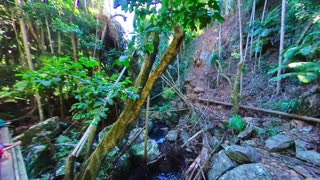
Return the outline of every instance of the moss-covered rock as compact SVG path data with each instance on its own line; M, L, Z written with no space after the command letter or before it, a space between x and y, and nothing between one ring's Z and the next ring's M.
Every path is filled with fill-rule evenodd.
M27 146L28 146L34 142L35 143L43 142L44 141L44 137L47 138L52 139L58 136L64 129L66 125L66 124L61 121L58 117L53 117L51 118L46 120L30 127L26 132L17 136L12 140L15 141L22 141L22 145L26 147Z

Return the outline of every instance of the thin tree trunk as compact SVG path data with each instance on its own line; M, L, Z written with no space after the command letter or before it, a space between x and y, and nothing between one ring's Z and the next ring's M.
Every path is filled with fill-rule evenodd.
M54 53L53 44L52 40L51 35L49 24L47 17L45 18L47 31L49 40L50 49L52 54Z
M264 19L266 11L267 4L268 0L265 0L265 1L264 5L261 19L261 23L265 22L264 21ZM261 61L260 63L261 59L261 49L259 52L255 51L255 62L256 62L258 57L258 53L259 53L258 66L259 69L260 67ZM258 37L257 42L259 42L261 37L260 36L259 34Z
M146 164L147 164L148 160L148 138L149 122L149 117L150 101L150 94L147 99L146 117L145 122L145 137L144 141L145 139L144 146L144 156Z
M171 44L166 52L162 58L159 65L151 74L149 70L146 75L145 72L146 68L142 68L138 77L138 81L136 83L137 87L141 87L140 97L137 101L128 100L124 109L117 120L112 127L105 136L102 141L91 155L87 162L85 164L82 175L78 178L81 180L95 180L100 169L101 163L105 156L124 136L128 127L133 120L138 116L141 109L143 105L150 93L155 84L167 68L169 64L173 62L177 55L179 51L184 38L185 34L181 28L178 25L175 29L175 33L174 38ZM155 58L155 55L151 54L151 57L146 59Z
M78 55L77 46L77 42L76 38L75 33L71 33L70 37L71 39L73 53L73 57L74 61L76 61L77 63L78 59Z
M27 27L28 26L32 36L36 43L40 49L40 50L42 53L45 52L45 48L41 42L41 36L39 40L39 38L33 27L31 23L27 23Z
M296 45L300 45L302 42L305 36L309 30L313 25L314 23L312 19L307 25L301 34L299 38L296 43Z
M221 43L222 33L222 26L220 22L219 25L219 31L218 46L218 54L219 58L223 58L221 56L221 49L222 47L221 48L222 44L221 46L222 41ZM220 75L221 71L222 68L220 63L218 61L217 75L216 88L218 88L220 79Z
M43 48L45 53L46 48L45 43L45 32L42 26L40 29L40 42L41 46L40 44L41 48Z
M249 53L250 51L249 61L253 60L252 59L252 52L253 44L253 40L254 36L253 38L254 28L255 17L256 5L256 0L254 0L253 5L253 11L252 15L253 14L251 27L251 31L250 38L251 38L250 45L250 49Z
M280 41L279 56L278 69L277 76L278 78L281 74L282 66L282 60L285 43L284 40L285 30L285 26L286 8L286 0L282 0L282 6L281 23ZM276 94L279 94L281 86L281 80L280 81L279 77L277 81Z
M233 112L234 114L238 114L239 110L240 96L239 98L240 94L239 92L240 90L240 80L243 67L244 62L243 59L243 51L242 47L243 43L242 44L243 38L242 30L241 13L241 4L240 0L238 0L238 8L239 24L239 28L240 44L239 49L240 47L240 60L237 66L237 71L232 94L233 106Z
M62 53L61 47L62 45L61 38L61 34L59 30L58 32L58 38L57 42L58 48L57 52L60 56Z

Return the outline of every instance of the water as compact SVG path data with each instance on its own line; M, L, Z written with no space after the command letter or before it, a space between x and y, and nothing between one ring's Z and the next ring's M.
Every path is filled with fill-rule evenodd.
M152 179L154 180L180 180L181 178L180 174L176 172L171 172L169 173L161 173L157 176Z

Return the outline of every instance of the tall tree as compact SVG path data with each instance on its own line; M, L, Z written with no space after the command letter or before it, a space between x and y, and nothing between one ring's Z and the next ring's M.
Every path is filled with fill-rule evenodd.
M135 82L135 87L139 89L138 93L140 98L137 100L127 100L126 105L119 117L117 121L116 121L84 165L80 174L79 179L87 180L96 179L98 173L102 162L107 153L123 138L130 123L136 118L155 84L168 67L175 59L184 40L185 34L185 30L194 30L198 28L204 28L213 19L218 19L222 21L222 17L220 15L220 9L218 1L214 0L206 1L197 0L175 1L171 1L167 0L160 2L156 0L152 1L133 1L128 1L131 7L135 7L135 11L138 15L137 24L138 26L137 31L142 34L148 34L147 39L148 44L141 44L141 47L145 48L146 55L138 76ZM158 52L159 40L159 33L163 32L170 33L174 30L173 38L169 46L162 56L157 66L152 70ZM207 7L214 9L213 17L210 15L211 13ZM162 2L161 8L157 8L153 7ZM128 9L128 3L123 6ZM185 12L191 13L186 17ZM168 42L162 42L165 44Z
M280 40L279 57L278 66L278 70L277 75L278 79L277 80L276 94L279 94L281 86L281 79L279 77L281 75L282 65L283 53L285 44L284 43L285 30L285 26L286 8L286 0L282 0L282 6L281 21L281 25Z
M32 58L29 45L28 38L28 34L25 21L24 21L23 17L23 13L21 12L22 15L21 16L19 20L19 21L21 32L23 43L24 48L25 56L28 66L30 70L35 70L34 65L32 61ZM37 92L35 94L35 98L37 103L39 115L40 122L44 120L44 114L41 99L39 92ZM17 6L21 8L24 4L24 0L16 0L15 2Z

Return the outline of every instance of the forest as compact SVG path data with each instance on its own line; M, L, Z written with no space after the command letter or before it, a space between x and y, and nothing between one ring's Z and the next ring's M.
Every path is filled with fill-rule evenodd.
M75 180L93 180L97 179L128 180L195 180L280 179L316 179L320 177L320 0L107 0L0 0L0 179Z

